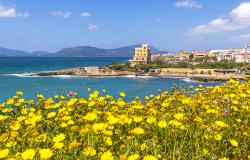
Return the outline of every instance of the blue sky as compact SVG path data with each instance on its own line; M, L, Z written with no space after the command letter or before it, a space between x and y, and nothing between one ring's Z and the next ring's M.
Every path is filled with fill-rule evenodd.
M140 43L147 43L162 50L175 51L182 49L191 50L199 50L228 48L243 47L245 43L250 43L250 1L244 0L39 0L0 0L0 46L4 47L29 51L43 50L53 52L65 47L84 45L88 45L105 48L112 48Z

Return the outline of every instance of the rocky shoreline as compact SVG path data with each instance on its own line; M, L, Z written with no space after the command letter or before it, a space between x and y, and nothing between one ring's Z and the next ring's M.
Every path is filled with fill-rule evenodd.
M231 78L241 80L247 77L245 75L227 74L223 75L211 74L198 74L190 73L170 72L172 73L166 72L154 72L146 73L127 71L122 71L112 70L106 67L78 67L76 68L72 68L60 70L43 72L32 74L32 76L53 76L66 75L73 76L94 77L120 77L124 76L143 77L150 77L148 76L167 78L188 78L191 80L206 82L213 81L227 81Z
M135 72L123 71L117 71L109 69L105 67L101 68L102 67L79 67L75 68L72 68L60 70L52 71L43 72L32 74L35 76L53 76L64 75L77 76L94 77L100 77L123 76L136 75L136 73Z

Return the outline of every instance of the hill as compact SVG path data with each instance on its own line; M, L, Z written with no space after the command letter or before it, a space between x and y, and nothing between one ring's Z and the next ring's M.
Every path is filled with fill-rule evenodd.
M50 53L45 51L38 51L30 53L22 51L9 49L5 48L0 48L0 57L6 56L7 57L13 57L30 56L49 57L132 57L134 53L135 48L140 46L140 44L136 44L138 45L134 45L117 48L111 49L105 49L89 46L80 46L64 48L54 53ZM151 50L152 54L161 52L156 48L151 46Z
M88 46L79 46L75 47L65 48L53 54L50 54L50 56L56 56L61 57L59 56L70 57L132 57L134 53L134 50L135 48L140 46L140 44L136 44L138 45L134 45L117 48L111 49L102 49L94 47ZM151 47L151 52L154 53L160 52L159 50L154 47Z
M31 54L27 52L19 50L16 50L4 48L0 47L0 57L12 57L27 56L31 56Z

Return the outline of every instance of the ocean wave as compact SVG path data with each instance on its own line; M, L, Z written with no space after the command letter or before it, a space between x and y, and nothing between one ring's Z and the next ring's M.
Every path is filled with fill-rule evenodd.
M193 80L192 80L189 78L184 78L180 80L183 80L181 81L192 83L193 82L197 82Z
M78 78L87 78L83 76L79 76L65 75L53 75L51 76L45 76L48 77L60 78L65 79ZM44 76L43 75L43 77L44 77Z
M35 75L38 73L16 73L14 74L4 74L4 76L12 76L25 78L40 77L49 77L65 79L80 78L125 78L142 79L147 79L156 78L158 77L150 76L140 76L132 75L116 76L103 76L97 77L99 76L94 77L90 76L82 76L66 75L55 75L41 76Z
M5 76L9 76L22 77L40 77L34 74L36 73L20 73L18 74L5 74Z
M5 76L10 76L21 77L25 78L38 77L49 77L60 78L64 79L73 78L82 78L81 76L77 76L65 75L57 75L45 76L41 76L35 75L38 73L21 73L17 74L18 73L14 74L5 74Z
M121 76L119 77L130 78L136 78L145 79L152 78L156 78L158 77L150 76L141 76L131 75L127 75L125 76Z

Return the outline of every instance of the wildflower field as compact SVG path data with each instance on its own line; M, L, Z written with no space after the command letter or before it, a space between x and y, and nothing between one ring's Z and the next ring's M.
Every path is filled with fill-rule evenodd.
M17 94L0 105L0 159L56 159L61 160L68 159L72 159L131 160L182 159L224 159L250 159L250 81L241 82L230 80L229 82L215 87L203 87L200 85L197 89L191 86L180 90L174 89L170 92L161 92L160 90L158 95L149 95L142 100L138 98L129 102L124 101L125 93L120 93L120 98L116 99L109 95L106 95L105 90L101 92L88 90L90 96L83 98L74 93L62 96L56 96L52 98L46 98L42 95L37 95L38 100L26 100L22 98L22 92L17 92Z

